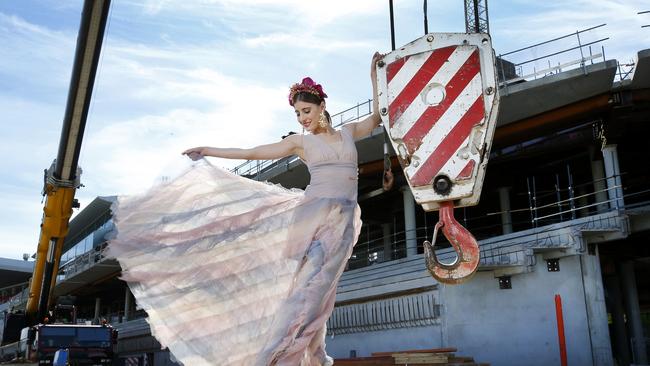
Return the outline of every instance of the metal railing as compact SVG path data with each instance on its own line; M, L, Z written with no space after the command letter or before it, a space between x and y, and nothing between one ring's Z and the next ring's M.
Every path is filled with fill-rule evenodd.
M137 309L130 312L127 319L124 310L104 314L100 314L99 318L107 320L108 323L113 324L119 324L147 317L146 311L142 309Z
M588 217L595 217L604 213L621 210L627 207L650 206L650 189L631 188L626 194L619 196L623 190L621 186L612 186L575 196L572 191L582 186L593 187L615 177L611 176L565 188L556 186L554 190L544 191L537 191L531 188L527 194L530 198L528 207L519 207L504 211L490 212L468 218L463 209L458 210L457 219L479 240L504 235L503 227L505 223L501 221L501 214L507 213L512 220L508 223L514 228L513 233L538 228ZM398 219L394 218L393 223L389 223L393 230L388 237L379 234L371 235L380 232L378 224L374 232L367 226L363 229L359 240L348 263L348 270L385 262L406 257L408 244L414 244L407 241L407 230L394 230ZM408 232L414 233L418 254L423 252L422 243L426 240L430 240L437 217L437 213L424 213L424 224ZM438 235L435 246L440 249L450 246L444 236ZM616 224L608 221L598 224L602 230L616 229ZM622 208L623 199L626 206Z
M19 283L4 287L0 289L0 304L4 303L8 301L13 297L26 289L29 285L29 281Z
M529 46L498 55L497 62L497 70L501 87L507 91L508 86L519 82L533 80L577 68L581 68L583 73L587 74L587 65L606 60L603 42L609 39L608 37L585 41L590 38L594 30L604 27L606 23L581 30ZM619 64L616 75L619 81L629 79L634 67L633 63Z
M289 164L299 159L296 156L286 157L287 158L268 160L249 160L231 169L233 173L255 179L262 173L280 164ZM357 121L366 116L370 115L372 112L372 99L368 99L367 101L359 103L352 107L339 112L331 116L333 127L337 128L347 123Z
M24 309L29 296L29 287L26 288L11 297L5 302L0 305L0 311L5 311L5 310L9 311L13 309Z
M412 327L438 324L441 313L441 305L437 303L435 295L431 292L371 300L366 302L336 306L327 323L327 335L334 335Z
M104 244L97 246L85 253L78 256L64 264L61 265L57 275L57 283L65 280L73 276L78 273L85 271L106 258L107 242L102 243ZM21 307L27 301L29 290L28 286L24 290L12 296L8 299L3 299L8 302L3 304L8 308L17 307Z
M82 272L86 270L105 259L107 250L108 243L105 242L97 246L87 252L77 256L65 264L61 265L57 277L57 282L64 281L78 273Z

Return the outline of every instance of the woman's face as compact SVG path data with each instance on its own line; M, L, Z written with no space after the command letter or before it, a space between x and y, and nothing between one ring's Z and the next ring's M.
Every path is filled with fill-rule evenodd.
M319 125L320 114L324 109L324 103L321 103L320 105L302 101L297 101L293 104L298 122L303 126L305 130L311 133L315 133L318 129L322 129Z

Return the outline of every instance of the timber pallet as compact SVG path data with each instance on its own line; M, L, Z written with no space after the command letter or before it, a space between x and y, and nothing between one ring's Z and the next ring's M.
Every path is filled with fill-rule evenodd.
M461 356L457 356L453 353L458 349L455 348L439 348L435 349L413 350L391 352L375 352L369 357L363 357L339 359L335 359L334 366L385 366L404 365L427 366L489 366L489 364L483 363L476 363L472 357Z

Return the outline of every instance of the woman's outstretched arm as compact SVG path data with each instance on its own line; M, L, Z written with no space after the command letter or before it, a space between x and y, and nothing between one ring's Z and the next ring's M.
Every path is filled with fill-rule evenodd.
M302 139L302 135L291 135L276 143L262 145L251 148L225 148L209 147L205 146L201 147L196 147L185 150L182 154L186 155L193 160L197 160L205 156L233 159L258 160L264 160L277 159L292 155L296 155L304 159Z
M371 64L371 79L373 91L373 112L370 116L359 122L349 124L354 138L359 139L369 135L381 122L381 118L379 113L378 92L377 88L376 67L377 62L383 58L382 54L376 52L373 56Z

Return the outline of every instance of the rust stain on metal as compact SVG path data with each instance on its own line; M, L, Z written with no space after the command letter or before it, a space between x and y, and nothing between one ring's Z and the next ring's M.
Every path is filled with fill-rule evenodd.
M434 229L434 242L438 229L442 229L443 233L452 245L456 253L457 258L453 263L447 264L440 262L436 256L433 244L427 241L424 243L426 267L432 276L441 283L454 284L461 283L471 278L477 270L480 259L480 251L477 240L461 225L457 222L453 216L453 210L454 206L452 201L440 202L440 220L436 225Z

